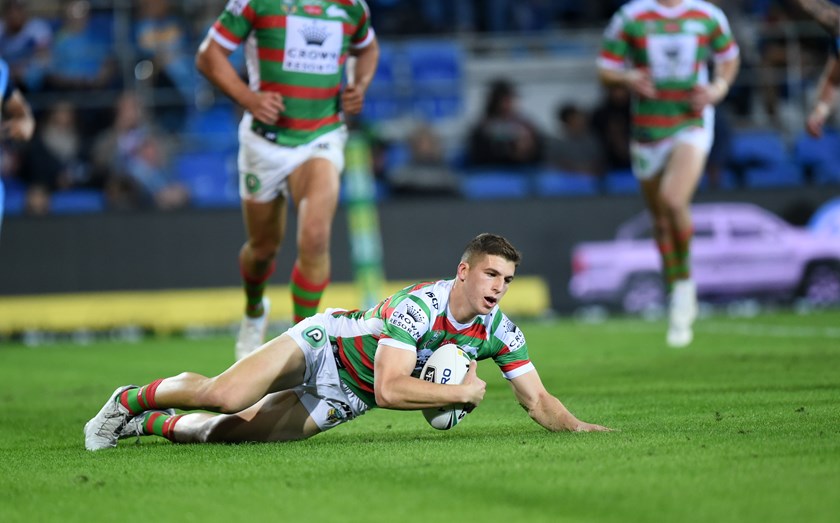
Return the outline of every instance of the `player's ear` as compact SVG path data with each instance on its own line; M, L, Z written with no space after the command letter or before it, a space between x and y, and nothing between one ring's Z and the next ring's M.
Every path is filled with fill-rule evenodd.
M463 261L459 263L457 270L457 275L458 279L462 281L465 280L466 276L469 271L469 262Z

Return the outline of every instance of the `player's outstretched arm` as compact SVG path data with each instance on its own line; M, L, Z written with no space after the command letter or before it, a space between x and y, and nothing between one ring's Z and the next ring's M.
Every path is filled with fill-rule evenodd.
M534 370L513 379L510 382L517 399L533 420L550 431L571 431L576 432L609 431L612 429L599 425L585 422L578 419L555 397L546 390L539 377L538 373Z
M827 30L828 32L836 37L840 35L840 7L825 0L789 0L794 4L804 11Z
M486 383L476 376L477 363L473 361L462 385L445 385L428 382L410 376L416 365L416 356L414 352L379 344L374 360L374 387L377 407L400 410L417 410L429 408L468 404L476 407L484 397Z

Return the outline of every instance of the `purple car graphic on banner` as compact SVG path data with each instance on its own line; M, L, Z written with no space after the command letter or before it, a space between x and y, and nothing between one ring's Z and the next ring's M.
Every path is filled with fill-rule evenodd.
M792 226L777 216L755 205L743 203L713 203L692 205L695 234L692 246L692 269L700 297L706 299L725 299L768 296L803 299L820 306L840 304L840 237ZM637 313L664 305L666 299L658 250L653 240L650 220L645 212L620 225L614 241L580 243L573 247L572 260L573 274L569 286L571 295L581 304L598 304L614 307L629 313Z

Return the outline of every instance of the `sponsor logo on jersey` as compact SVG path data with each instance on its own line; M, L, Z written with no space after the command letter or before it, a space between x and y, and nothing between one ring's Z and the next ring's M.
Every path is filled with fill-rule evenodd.
M434 293L430 292L426 292L425 294L429 299L430 297L432 307L436 310L440 309L439 308L439 302L437 298Z
M511 352L514 352L522 348L525 344L525 339L524 334L519 330L512 336L508 336L508 340L506 344Z
M414 320L409 316L395 309L388 320L388 323L408 333L414 340L418 340L421 336L420 328Z
M323 14L323 10L320 6L316 6L308 5L303 8L305 13L315 16L319 16Z
M283 68L285 71L327 75L338 73L343 41L343 31L341 22L333 20L318 20L297 16L287 16L287 22Z
M324 42L329 37L329 33L326 28L322 27L315 23L305 26L300 31L301 35L303 35L307 45L311 45L322 46Z
M681 25L677 22L666 22L663 27L664 31L667 32L679 32L681 28Z
M416 323L421 323L425 322L426 316L424 312L418 307L411 304L407 304L406 309L406 314L412 318Z

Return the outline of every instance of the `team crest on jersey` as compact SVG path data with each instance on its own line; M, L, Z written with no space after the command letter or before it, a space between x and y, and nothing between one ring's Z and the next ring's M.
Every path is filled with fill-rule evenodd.
M344 9L335 5L331 5L327 7L326 13L327 17L334 18L341 18L349 20L351 18Z
M283 7L282 5L283 10L287 15L295 13L297 10L296 0L283 0Z

